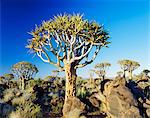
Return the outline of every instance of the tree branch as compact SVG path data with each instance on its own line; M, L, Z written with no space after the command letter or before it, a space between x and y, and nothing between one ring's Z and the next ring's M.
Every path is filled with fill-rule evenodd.
M75 57L74 60L74 61L82 59L84 57L91 51L93 44L90 44L90 46L86 52L85 51L85 47L81 49L83 49L81 55L79 57ZM83 52L83 50L84 50L84 51Z
M61 70L64 70L63 67L61 67L60 63L56 63L52 61L47 53L42 49L42 52L38 52L37 53L37 54L42 60L43 61L47 63L49 63L57 67ZM45 59L42 57L42 53L46 56L47 59Z
M81 68L86 66L87 65L92 63L95 59L100 50L101 46L96 46L96 50L91 60L87 61L84 62L84 63L76 65L75 68Z

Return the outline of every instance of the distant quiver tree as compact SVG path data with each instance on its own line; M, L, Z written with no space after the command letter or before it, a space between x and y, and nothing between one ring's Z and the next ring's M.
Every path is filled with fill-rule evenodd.
M23 62L19 62L13 65L11 69L12 72L15 77L16 75L16 78L20 79L21 83L20 82L21 86L21 89L24 90L26 85L26 81L33 78L33 77L38 71L37 67L34 65L28 62L21 61Z
M129 74L129 79L132 79L132 72L140 66L141 65L137 62L132 60L121 60L117 62L120 64L121 68L123 71L123 76L125 79L125 72L127 71Z
M98 76L102 78L103 81L105 78L106 73L106 69L111 66L111 64L107 62L102 62L104 63L99 63L95 65L95 70L94 71Z

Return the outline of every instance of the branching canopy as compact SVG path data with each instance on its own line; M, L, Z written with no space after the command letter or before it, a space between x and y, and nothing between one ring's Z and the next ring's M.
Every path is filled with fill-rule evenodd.
M130 60L122 60L118 61L118 62L123 70L126 71L132 71L138 68L140 65L138 62Z
M99 63L95 65L95 69L94 72L100 77L107 75L106 74L106 68L110 67L111 65L111 64L107 62L102 62L104 63Z
M111 66L111 64L107 62L102 62L104 63L99 63L95 65L95 66L96 69L100 69L105 70L106 68Z
M31 32L32 38L28 40L28 43L27 48L28 48L33 52L37 54L43 61L54 65L58 67L60 70L64 70L64 63L74 63L75 67L74 68L84 67L85 66L93 62L93 61L96 57L101 47L107 46L110 42L108 40L109 37L107 32L104 30L103 26L98 24L95 22L89 22L88 20L84 20L82 16L83 15L76 14L78 15L69 15L66 14L62 15L54 16L54 18L48 21L44 21L40 27L36 26L35 30ZM92 49L95 49L94 53L92 56L89 54ZM57 60L57 63L51 56L51 54L55 56Z
M10 80L14 79L14 75L12 74L5 74L4 77L6 81L10 81Z
M143 72L146 76L150 73L150 70L146 69L144 69Z
M122 71L118 71L117 74L118 76L122 76L123 74L123 72Z
M18 63L13 65L11 69L12 73L18 78L21 79L19 78L31 79L38 71L38 70L35 65L30 64L32 63L26 62L22 61L24 62L18 62Z
M57 70L53 70L52 73L53 76L55 77L60 74L58 73L61 71Z

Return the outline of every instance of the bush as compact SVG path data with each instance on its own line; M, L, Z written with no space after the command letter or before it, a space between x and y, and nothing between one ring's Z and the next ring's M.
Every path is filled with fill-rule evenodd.
M22 104L17 107L15 112L14 110L9 116L9 118L42 118L42 115L40 106L34 104L29 102L30 103L27 102L26 104Z

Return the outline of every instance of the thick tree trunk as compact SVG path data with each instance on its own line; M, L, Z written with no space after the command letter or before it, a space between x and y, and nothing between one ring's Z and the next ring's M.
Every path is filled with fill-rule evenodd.
M105 75L102 76L102 81L104 81L105 77Z
M129 71L129 79L132 79L132 71Z
M125 70L123 70L123 78L126 78L125 74Z
M24 90L25 90L25 78L23 78L25 77L21 78L21 89Z
M74 69L74 65L72 64L65 64L65 68L66 80L66 84L65 99L63 109L63 114L65 118L68 118L66 116L67 112L71 111L70 110L71 104L68 104L71 102L67 102L71 99L69 98L72 98L76 96L76 80L77 76L76 73L76 69Z
M74 69L75 68L70 65L67 65L67 67L65 71L66 77L66 90L65 99L69 98L67 97L72 97L76 95L76 79L77 75L76 74L76 70Z

